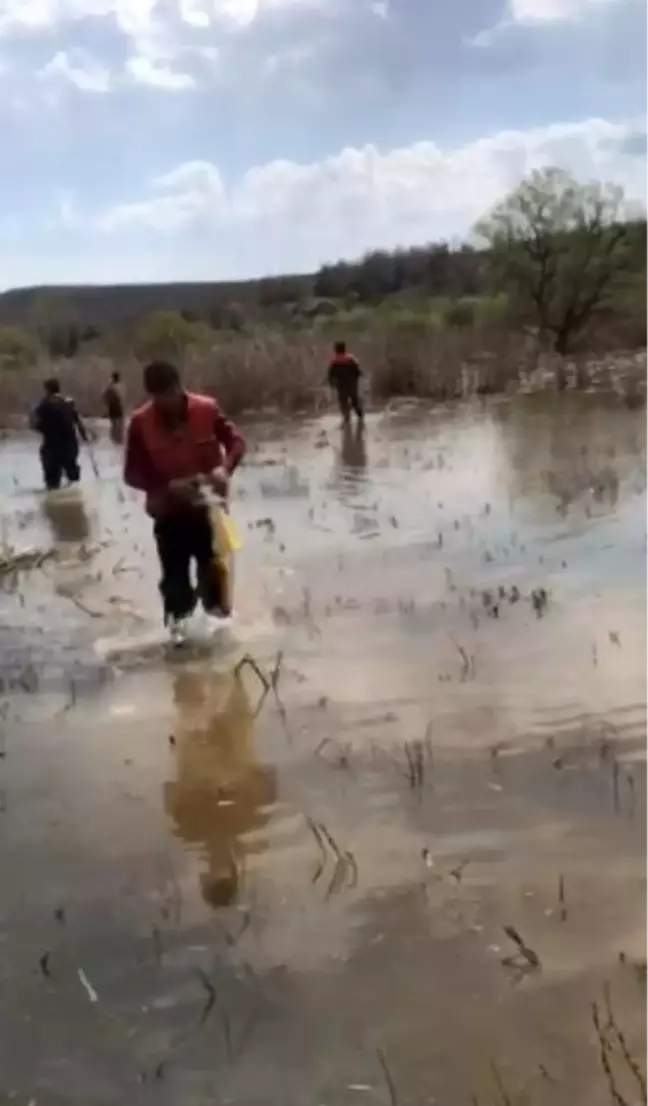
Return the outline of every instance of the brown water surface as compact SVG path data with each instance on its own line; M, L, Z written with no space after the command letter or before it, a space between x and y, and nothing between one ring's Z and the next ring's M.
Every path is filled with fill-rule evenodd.
M20 551L35 546L53 553L40 567L1 576L0 637L3 729L0 830L0 1101L56 1106L105 1104L335 1106L357 1103L601 1106L612 1101L591 1012L598 1002L616 1090L628 1104L642 1101L640 1077L622 1053L643 1056L645 992L645 424L643 416L586 395L432 409L402 405L369 420L365 433L341 432L333 421L249 426L250 457L237 479L233 511L246 538L236 566L238 616L211 646L174 656L163 647L150 528L138 500L120 487L118 449L106 440L96 449L99 479L87 468L81 489L43 497L34 440L10 437L1 448L0 505L3 541ZM251 665L232 671L246 654L277 681L267 698ZM609 1028L609 1003L624 1038Z

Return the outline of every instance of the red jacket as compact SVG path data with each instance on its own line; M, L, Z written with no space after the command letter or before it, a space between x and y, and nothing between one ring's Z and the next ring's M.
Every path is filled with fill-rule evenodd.
M357 388L361 372L357 359L349 353L335 355L329 366L328 375L328 382L330 386L343 391L351 391Z
M176 428L170 428L161 420L153 404L149 402L134 412L129 425L125 449L124 480L130 486L147 493L147 509L151 515L186 509L186 503L171 494L164 496L171 481L206 474L223 465L230 474L237 467L245 452L244 439L229 420L225 418L215 400L198 394L186 393L186 416Z

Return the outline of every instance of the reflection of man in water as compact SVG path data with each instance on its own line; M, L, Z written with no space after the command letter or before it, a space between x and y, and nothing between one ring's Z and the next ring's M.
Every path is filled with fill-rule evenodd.
M263 851L266 843L258 837L252 843L247 836L263 828L268 820L268 811L276 799L276 783L274 773L262 767L255 759L253 744L253 718L247 695L240 680L232 675L184 671L176 676L174 687L174 697L177 709L176 740L177 780L166 783L164 793L165 808L175 823L177 834L189 844L202 846L206 854L207 870L201 877L201 892L208 905L218 908L234 902L238 894L241 870L246 854Z
M80 496L68 499L55 500L49 497L44 497L42 501L42 510L52 531L56 543L63 543L68 542L80 544L89 540L91 531L90 522L83 500Z
M341 449L341 459L342 465L349 469L361 470L366 468L367 460L364 427L362 422L358 422L354 429L348 421L342 428Z
M367 457L363 424L359 423L354 426L350 424L343 425L341 433L340 451L336 454L332 485L335 489L342 503L354 501L359 491L365 484L366 479Z

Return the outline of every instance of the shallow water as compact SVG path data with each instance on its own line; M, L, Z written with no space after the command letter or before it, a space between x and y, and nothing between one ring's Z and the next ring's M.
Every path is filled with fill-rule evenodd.
M79 490L43 497L33 440L5 441L0 468L1 536L17 550L37 546L53 552L40 568L2 577L0 608L4 741L1 763L0 1092L17 1103L293 1104L518 1102L598 1106L611 1100L591 1018L591 1004L608 994L634 1054L643 1054L645 987L645 417L584 395L426 409L403 405L369 421L365 435L342 434L332 421L249 427L250 457L237 479L233 510L247 540L236 564L238 618L213 647L179 659L163 650L150 528L138 500L120 487L118 450L102 442ZM612 1055L615 1079L630 1103L639 1087L617 1044ZM266 697L251 664L232 670L249 653L277 683ZM537 957L520 956L503 926L513 926Z

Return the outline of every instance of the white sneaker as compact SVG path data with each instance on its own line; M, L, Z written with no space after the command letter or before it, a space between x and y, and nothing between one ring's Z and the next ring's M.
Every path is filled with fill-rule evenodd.
M185 618L177 618L173 617L169 619L169 629L172 646L178 647L184 644L187 640L188 628L188 620Z
M209 635L216 634L230 625L232 620L232 612L229 614L216 614L211 612L205 616L205 625Z

